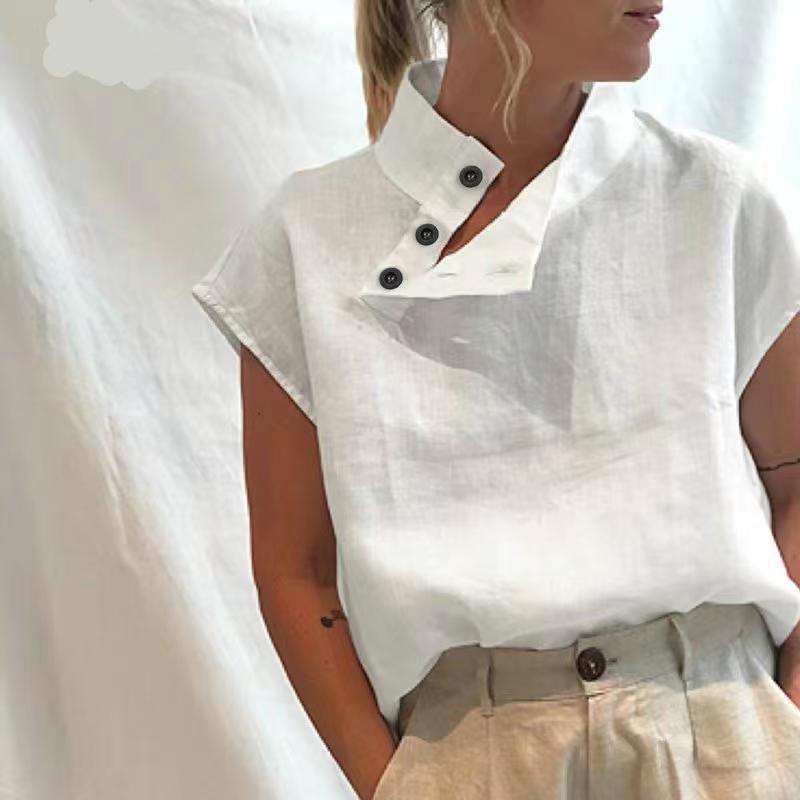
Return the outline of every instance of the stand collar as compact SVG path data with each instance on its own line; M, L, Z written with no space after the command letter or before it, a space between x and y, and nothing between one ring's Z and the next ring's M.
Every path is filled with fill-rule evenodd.
M388 179L419 203L418 213L392 250L372 266L361 287L358 297L383 315L399 320L412 298L439 298L457 295L493 295L532 290L535 267L549 219L581 201L609 175L641 133L641 125L615 83L583 82L583 91L589 95L559 156L523 188L500 215L458 250L435 262L455 230L466 220L505 165L499 157L478 139L457 129L433 108L441 87L447 58L412 62L405 69L389 118L373 147L377 162Z

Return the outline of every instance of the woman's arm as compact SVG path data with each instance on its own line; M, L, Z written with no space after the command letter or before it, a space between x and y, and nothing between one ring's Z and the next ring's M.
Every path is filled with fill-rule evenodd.
M740 419L743 436L752 454L771 506L773 533L790 577L800 585L800 313L787 326L767 351L741 396L740 403ZM779 683L795 703L800 707L800 623L779 650Z
M342 613L336 583L336 541L324 492L315 427L249 350L241 346L241 378L244 462L250 518L252 565L262 613L269 634L299 699L317 730L360 798L371 798L380 777L394 751L394 739L377 706L374 693L353 647L347 622Z

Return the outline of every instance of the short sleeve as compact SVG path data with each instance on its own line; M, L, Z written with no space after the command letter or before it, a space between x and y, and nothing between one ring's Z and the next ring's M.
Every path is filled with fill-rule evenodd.
M736 397L740 397L764 355L800 310L800 198L754 162L750 162L751 167L747 172L737 226L735 247Z
M311 392L304 340L300 319L291 250L280 210L282 191L286 184L286 179L270 193L257 212L240 227L207 274L192 289L192 295L238 354L242 343L251 351L312 422L317 423Z

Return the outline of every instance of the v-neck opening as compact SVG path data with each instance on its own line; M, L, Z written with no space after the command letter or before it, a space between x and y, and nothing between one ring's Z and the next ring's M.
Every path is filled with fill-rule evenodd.
M491 235L490 229L506 226L509 220L523 227L528 221L535 222L534 218L529 219L522 212L530 198L542 183L550 179L550 173L559 169L564 153L587 106L594 84L589 84L589 91L582 91L581 106L568 136L558 155L528 182L523 187L504 209L463 245L434 263L426 271L440 270L450 260L460 255L470 257L466 250L480 248L484 241ZM428 86L427 91L423 91L432 109L443 120L447 121L433 107L439 91L433 94ZM462 226L480 207L483 197L469 213ZM558 177L556 174L550 188L551 199L555 192Z
M528 222L532 223L536 221L534 217L528 218L522 211L535 191L539 189L542 183L549 180L552 172L559 169L563 152L563 147L561 153L527 183L501 212L463 245L431 265L427 271L440 270L452 259L470 257L470 251L479 249L488 238L494 235L495 229L506 227L509 222L524 227ZM551 200L556 187L557 176L555 176L549 191ZM463 225L480 206L480 201L461 224Z

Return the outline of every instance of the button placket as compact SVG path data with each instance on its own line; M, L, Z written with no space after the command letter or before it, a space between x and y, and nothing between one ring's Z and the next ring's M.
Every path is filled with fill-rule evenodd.
M390 295L403 284L396 297L435 296L439 290L428 288L428 274L439 262L440 253L454 230L462 224L481 199L485 187L502 169L504 163L489 152L480 152L476 158L476 147L483 150L483 145L469 138L449 168L450 178L445 174L431 183L431 191L405 234L387 257L385 263L362 289L361 295Z
M432 222L420 224L416 229L415 234L416 241L422 245L427 246L434 244L439 239L439 228ZM460 170L459 175L459 180L462 185L468 188L473 188L479 186L483 179L483 171L477 165L467 165ZM468 215L472 209L467 210Z

